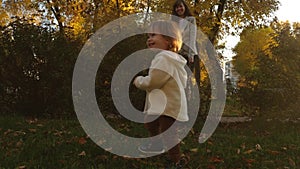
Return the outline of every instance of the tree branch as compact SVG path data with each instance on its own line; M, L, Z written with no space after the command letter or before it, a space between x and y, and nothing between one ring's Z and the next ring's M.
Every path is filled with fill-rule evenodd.
M47 0L47 1L51 6L50 8L54 15L58 23L60 32L62 34L64 34L64 27L62 22L61 21L61 15L60 15L58 6L52 6L50 0Z

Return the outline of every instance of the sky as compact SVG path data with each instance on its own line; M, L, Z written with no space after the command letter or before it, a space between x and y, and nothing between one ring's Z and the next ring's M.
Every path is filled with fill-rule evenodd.
M300 22L300 0L280 0L280 3L279 8L275 13L275 14L280 21L287 21L287 20L291 22ZM223 54L226 57L230 59L234 56L234 55L231 50L238 42L239 41L239 37L234 36L230 36L226 38L226 43L225 45L228 50L225 50Z
M284 21L288 20L292 22L300 22L300 8L299 10L300 4L300 0L280 0L281 5L279 6L279 10L275 13L277 16L279 20Z

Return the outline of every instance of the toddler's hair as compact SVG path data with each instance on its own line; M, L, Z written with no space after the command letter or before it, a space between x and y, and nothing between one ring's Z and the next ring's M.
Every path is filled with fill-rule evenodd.
M148 33L152 33L161 34L166 40L170 42L169 50L175 52L179 52L182 46L182 35L177 23L176 23L172 21L155 21L150 24L150 25Z

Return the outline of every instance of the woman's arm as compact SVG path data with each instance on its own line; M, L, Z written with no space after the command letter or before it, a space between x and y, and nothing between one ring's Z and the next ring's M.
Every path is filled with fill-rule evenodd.
M190 62L193 62L194 55L197 55L198 53L196 47L196 42L197 30L196 21L195 17L190 17L188 18L191 23L191 25L189 22L189 44L190 42L189 54L188 56L190 60Z

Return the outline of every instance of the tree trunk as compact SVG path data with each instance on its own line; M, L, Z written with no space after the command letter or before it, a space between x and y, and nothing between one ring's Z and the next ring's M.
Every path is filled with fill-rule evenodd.
M227 0L220 0L218 4L217 12L216 15L217 21L214 25L212 29L212 31L209 38L212 44L215 45L217 42L217 38L221 25L222 17L225 7L225 6L227 2Z
M59 7L57 6L52 6L52 4L50 8L54 15L58 23L60 33L63 34L64 34L64 28L63 24L61 20L61 16L59 12ZM47 0L48 3L51 4L50 0Z
M150 0L147 0L147 8L146 15L144 21L144 26L146 24L148 17L148 16L150 9L150 2L151 4Z
M119 0L116 0L116 4L118 19L120 17L120 13Z

